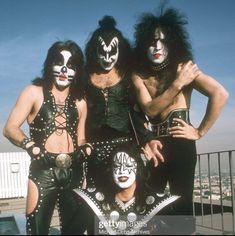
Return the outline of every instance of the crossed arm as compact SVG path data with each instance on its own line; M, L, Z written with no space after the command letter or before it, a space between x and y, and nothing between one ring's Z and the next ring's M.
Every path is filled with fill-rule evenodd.
M193 64L190 60L188 63L184 64L179 64L177 71L176 78L172 83L170 87L161 94L160 95L152 98L142 79L137 75L133 75L132 80L136 91L137 99L141 108L147 116L151 117L152 118L156 116L166 109L172 102L175 97L181 92L183 88L191 83L195 78L201 74L196 64Z
M205 135L215 122L219 116L225 103L228 98L228 93L223 86L211 77L203 73L199 70L197 66L190 61L184 65L178 65L177 76L170 87L164 92L160 95L156 97L152 98L148 90L143 82L141 78L136 75L133 76L133 82L136 89L137 97L139 103L142 109L147 116L154 117L161 113L165 109L171 104L175 96L179 94L185 86L191 84L193 88L200 92L208 98L207 108L204 116L198 128L194 128L194 127L186 123L180 119L175 119L182 125L174 127L169 130L172 137L177 138L184 138L192 140L196 140L200 138ZM162 146L158 140L153 140L146 145L145 149L148 154L144 155L149 159L153 159L155 166L157 166L159 161L163 162L164 161L163 157L159 154Z

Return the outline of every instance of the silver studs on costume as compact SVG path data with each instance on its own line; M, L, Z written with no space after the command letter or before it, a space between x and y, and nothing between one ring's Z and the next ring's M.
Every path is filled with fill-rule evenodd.
M95 196L98 201L103 201L104 199L104 194L100 192L97 192Z
M150 205L154 203L155 202L155 198L152 196L147 196L146 200L146 204Z
M128 221L131 222L135 222L137 219L137 215L135 213L131 212L127 215L127 217Z
M119 212L115 211L112 211L110 214L110 219L114 221L117 221L118 220L120 216Z

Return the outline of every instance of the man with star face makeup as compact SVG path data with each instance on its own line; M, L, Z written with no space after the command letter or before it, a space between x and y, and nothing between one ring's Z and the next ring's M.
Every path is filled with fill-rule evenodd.
M174 205L180 197L175 195L159 194L155 192L146 185L146 178L147 174L143 161L140 156L139 150L135 147L127 144L122 144L118 147L114 148L106 165L100 160L101 170L107 169L105 171L97 172L97 177L103 181L103 185L97 188L93 187L89 187L85 190L79 189L74 190L80 199L81 208L77 215L82 214L83 218L83 222L79 226L77 234L83 234L85 230L92 234L107 234L112 235L123 234L128 235L141 234L141 232L148 232L148 234L166 234L173 231L174 224L168 225L167 221L161 221L160 215L165 214L172 215L174 211ZM82 218L79 215L78 219Z
M157 28L154 33L154 39L150 46L149 47L147 51L147 56L152 63L155 64L160 64L166 61L168 54L168 49L165 44L165 36L161 30L159 29L161 28Z
M74 42L69 40L64 42L60 41L54 43L48 51L44 66L42 78L38 78L33 81L32 85L27 86L21 93L9 117L4 129L4 134L11 142L27 151L31 158L30 172L29 177L26 213L27 223L27 233L35 235L47 235L49 230L51 219L56 202L57 202L61 220L61 233L65 234L73 232L70 226L70 220L76 205L72 188L81 187L83 182L83 165L89 146L85 140L85 123L87 111L87 107L84 98L84 90L82 85L83 67L83 55L79 46ZM30 133L30 137L28 137L21 127L26 120L28 122Z
M131 51L129 43L123 36L121 32L115 27L116 23L113 17L109 16L104 16L99 22L99 27L92 34L86 45L85 51L86 55L86 70L88 75L87 82L86 95L88 107L87 126L86 130L87 134L87 139L91 142L95 149L99 158L105 162L109 157L110 151L121 143L129 143L129 145L137 145L144 147L151 138L151 133L144 126L144 120L132 110L131 99L131 82L130 78L131 68ZM90 164L87 171L92 174L93 170ZM161 153L157 150L154 154L162 158ZM158 141L154 141L158 147ZM89 160L92 162L92 158Z
M168 181L171 194L181 195L181 202L179 205L179 213L183 215L191 215L193 210L192 203L192 198L194 182L194 175L196 160L196 150L195 141L203 137L208 131L219 116L224 105L228 97L227 91L216 80L200 71L196 64L194 64L187 32L184 27L187 22L184 16L175 9L171 8L162 11L159 16L151 14L143 14L135 26L135 45L134 52L136 58L134 72L132 77L136 90L137 99L140 107L145 114L148 121L148 127L155 135L156 139L160 140L163 146L162 152L166 162L160 164L157 168L151 168L151 177L149 183L155 190L160 192L164 190ZM203 94L208 98L208 102L205 114L200 124L197 128L190 123L189 116L190 100L193 89L195 89Z

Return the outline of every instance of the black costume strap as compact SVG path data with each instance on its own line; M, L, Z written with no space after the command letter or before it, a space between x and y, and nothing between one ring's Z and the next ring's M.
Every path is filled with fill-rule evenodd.
M175 122L174 118L178 118L183 120L187 123L190 124L189 114L189 110L184 108L185 109L178 109L171 111L164 121L163 121L159 123L154 123L154 121L149 120L148 126L149 130L153 132L157 138L159 137L170 136L169 132L169 128L180 125L176 120Z

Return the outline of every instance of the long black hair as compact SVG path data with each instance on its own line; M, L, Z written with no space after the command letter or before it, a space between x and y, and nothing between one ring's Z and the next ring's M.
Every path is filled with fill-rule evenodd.
M157 27L162 31L165 36L165 43L168 49L168 56L169 66L165 70L161 70L157 72L159 77L165 79L170 83L175 79L176 71L177 67L179 63L184 63L190 60L193 60L192 50L191 45L189 40L189 36L185 26L188 22L186 16L174 8L169 8L165 10L162 8L159 16L155 15L151 13L145 13L141 15L135 27L134 37L135 41L134 50L135 66L134 70L141 75L155 73L152 65L150 61L147 57L147 50L150 44L154 37L154 33Z
M136 187L135 194L136 206L143 206L146 196L150 189L147 184L147 180L149 175L148 170L144 164L143 160L141 157L139 149L136 144L124 143L125 144L120 144L112 150L109 156L106 161L96 161L96 165L93 169L93 172L96 183L97 188L105 193L106 203L107 203L112 205L115 201L115 195L121 190L114 181L113 176L114 156L119 152L125 152L136 161L137 165L136 182Z
M45 60L43 69L42 70L42 76L41 78L37 78L32 81L33 84L37 86L42 86L45 88L50 90L52 87L53 81L53 79L54 81L52 68L54 64L58 59L60 57L60 53L62 50L66 50L72 53L72 60L71 62L76 69L76 72L75 77L72 81L70 88L71 95L79 99L83 98L84 96L84 81L83 83L84 77L84 57L81 49L74 41L70 40L65 40L67 41L58 41L53 44L48 50L47 56Z
M96 72L98 72L102 69L98 63L97 51L97 47L99 44L99 38L100 36L105 39L110 40L114 37L117 37L119 41L119 53L118 60L115 66L118 72L121 77L128 71L131 60L131 49L130 44L126 38L125 38L121 32L121 31L116 28L116 23L115 19L111 16L105 15L99 22L99 27L91 34L90 38L87 43L85 48L86 62L86 69L88 73L88 74Z

